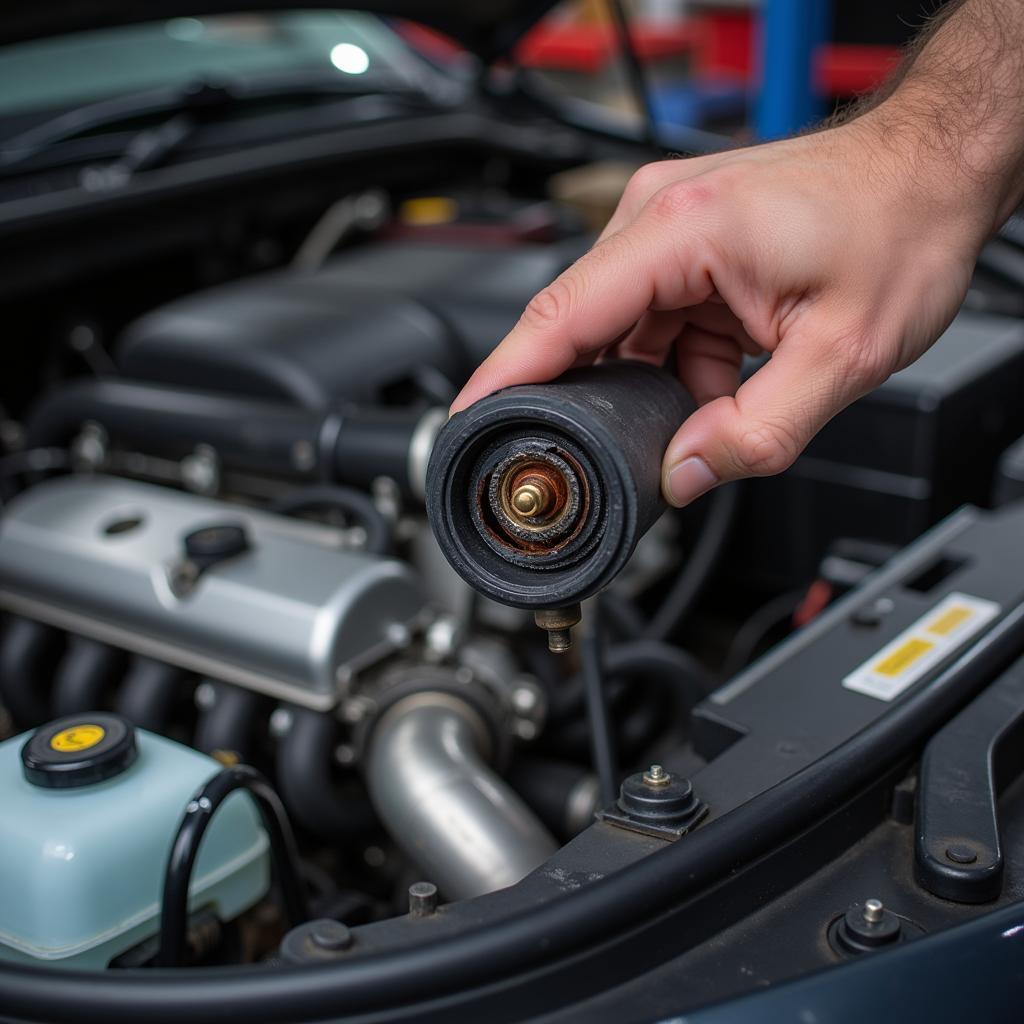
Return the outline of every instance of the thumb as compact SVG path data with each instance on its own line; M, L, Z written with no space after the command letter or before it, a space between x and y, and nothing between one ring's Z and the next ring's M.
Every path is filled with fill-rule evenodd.
M774 475L788 468L830 418L885 378L864 367L855 366L832 346L797 344L784 345L731 396L720 397L701 407L681 426L667 448L663 462L662 487L667 502L680 508L720 483L745 477Z

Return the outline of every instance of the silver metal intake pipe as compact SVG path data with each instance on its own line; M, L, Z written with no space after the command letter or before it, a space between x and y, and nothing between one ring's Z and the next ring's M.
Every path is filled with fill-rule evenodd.
M365 772L371 800L393 839L431 882L450 900L472 897L509 886L543 863L558 846L530 809L487 764L492 738L482 718L467 702L444 692L426 691L403 698L385 712L374 727L370 739Z

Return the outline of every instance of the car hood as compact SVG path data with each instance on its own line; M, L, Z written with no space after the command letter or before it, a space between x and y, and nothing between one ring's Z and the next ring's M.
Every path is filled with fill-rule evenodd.
M263 10L279 11L288 6L280 0L148 0L143 5L135 0L5 0L0 8L0 44L30 40L76 31L183 16L198 16ZM434 28L448 35L485 60L491 60L508 51L527 29L554 5L557 0L361 0L351 8L375 14L409 19ZM301 0L295 8L344 8L346 4Z

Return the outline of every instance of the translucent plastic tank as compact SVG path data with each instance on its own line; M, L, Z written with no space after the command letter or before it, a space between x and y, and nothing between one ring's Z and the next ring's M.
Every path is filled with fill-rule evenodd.
M0 743L0 955L1 959L84 968L105 968L113 958L158 932L162 881L170 846L189 799L221 767L216 761L189 748L145 731L134 729L134 749L121 757L111 777L93 781L113 769L89 763L88 753L109 748L114 730L105 718L85 715L59 729L39 730L28 749L29 733ZM226 922L259 901L269 888L268 840L249 795L238 791L225 801L208 828L192 877L190 908L210 908ZM47 782L48 769L61 777Z

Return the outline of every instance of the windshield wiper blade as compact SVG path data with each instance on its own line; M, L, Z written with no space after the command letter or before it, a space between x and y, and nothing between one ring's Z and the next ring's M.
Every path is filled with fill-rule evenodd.
M0 150L0 175L19 168L55 145L73 138L126 122L166 113L186 117L194 122L194 115L231 105L239 98L231 88L223 84L199 81L183 87L155 90L142 94L99 101L71 110L4 141ZM128 147L154 130L149 129L134 136ZM175 122L177 117L173 116L162 128ZM139 143L145 147L146 139Z
M192 136L198 124L197 119L188 114L178 114L156 127L143 129L131 137L121 156L110 163L86 166L81 172L80 181L82 188L92 192L110 191L125 186L136 173L155 167L163 163L185 142Z
M132 173L160 162L178 148L208 115L249 103L293 97L342 98L370 95L401 96L434 103L438 101L423 92L404 85L398 88L392 80L359 83L317 71L299 71L280 74L263 74L247 79L234 79L229 83L202 79L183 87L163 88L133 95L94 102L59 115L0 143L0 178L35 169L40 157L48 151L86 135L104 132L132 122L165 115L170 119L163 125L143 130L129 140L128 146L150 151L145 161L134 168ZM188 115L193 121L190 130L175 120L176 115ZM126 149L118 157L118 162L127 156Z

